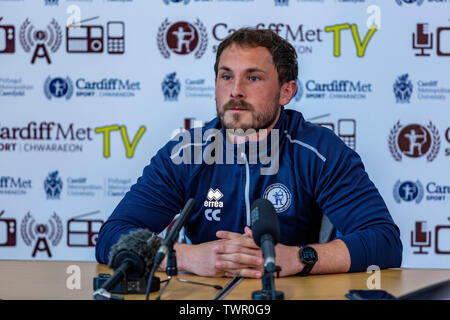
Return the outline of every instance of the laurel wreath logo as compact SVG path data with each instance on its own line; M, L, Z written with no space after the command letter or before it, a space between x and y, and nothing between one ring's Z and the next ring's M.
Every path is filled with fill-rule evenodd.
M51 242L53 246L54 246L58 245L62 238L62 230L63 232L62 222L58 215L54 212L54 213L49 220L50 225L52 226L50 236L49 234L49 239L51 239ZM53 222L53 221L53 219L56 225L56 227ZM55 236L55 232L56 230L56 234Z
M60 27L55 18L53 18L50 24L53 26L53 29L52 28L48 28L50 31L51 38L49 39L48 44L53 44L51 48L52 53L53 52L56 52L60 46L61 45L62 35L61 27ZM53 35L53 30L55 30L56 32L56 36ZM57 38L55 39L53 43L53 37Z
M435 125L430 121L426 127L430 130L432 137L432 142L430 151L427 157L427 161L430 162L434 161L438 154L440 149L441 141L440 137L439 132ZM398 134L402 126L398 120L397 122L391 130L388 139L389 149L393 157L397 161L401 161L402 157L401 152L398 150L397 143Z
M430 121L428 125L426 127L431 130L432 136L432 144L430 153L427 156L427 161L431 162L432 161L437 157L438 151L439 153L441 143L440 139L439 132L435 125Z
M400 161L402 160L402 156L397 147L397 136L402 126L398 120L397 122L391 130L389 136L388 143L389 141L389 149L393 157L396 161Z
M20 29L19 36L20 42L25 52L30 52L31 48L31 47L33 44L29 32L28 35L28 41L27 43L26 36L26 32L28 27L31 23L29 19L27 18L22 24ZM30 33L32 28L29 29Z
M158 48L163 56L166 59L170 57L170 54L165 45L165 40L164 42L165 34L165 33L170 24L170 21L169 23L168 18L166 18L162 23L158 29L157 38L157 44Z
M208 41L208 38L206 29L202 22L197 18L197 19L194 24L199 30L200 32L200 43L198 51L195 54L195 58L199 59L200 58L202 57L206 50Z
M30 246L32 242L33 239L34 241L34 234L31 232L27 232L26 228L29 227L30 227L34 224L34 220L31 215L30 212L28 212L23 219L21 225L21 234L24 241L27 246ZM32 219L31 223L27 222ZM30 235L30 237L27 236Z
M58 215L54 212L50 219L48 220L49 224L50 234L47 236L53 246L58 245L62 238L63 232L63 225L61 220ZM37 236L33 230L36 220L32 216L30 212L28 212L23 219L21 225L21 234L23 239L27 246L30 246L34 240Z
M208 42L207 30L203 23L198 19L194 22L194 26L195 26L199 32L200 42L197 50L194 55L197 60L202 57L206 51ZM172 24L168 21L167 17L161 24L158 29L157 38L157 46L162 55L166 59L170 57L170 53L166 46L165 39L167 28Z
M61 44L63 36L62 35L62 29L54 17L48 26L47 25L47 30L49 37L47 41L47 45L51 46L51 52L56 52L59 48ZM19 39L22 46L25 52L30 52L31 48L35 45L32 37L32 33L34 29L29 18L27 18L22 24L20 28L19 35Z

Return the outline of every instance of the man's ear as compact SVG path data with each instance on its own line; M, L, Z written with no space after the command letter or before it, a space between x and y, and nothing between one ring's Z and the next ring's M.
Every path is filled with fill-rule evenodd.
M296 93L297 89L297 85L296 81L292 80L288 82L286 82L281 86L279 104L283 106L288 104L292 98L293 98Z

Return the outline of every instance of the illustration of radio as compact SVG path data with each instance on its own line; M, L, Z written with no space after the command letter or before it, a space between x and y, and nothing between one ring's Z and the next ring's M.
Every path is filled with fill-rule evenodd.
M67 223L67 245L70 247L94 247L97 241L98 234L101 227L104 221L99 219L89 220L91 219L81 219L81 218L96 214L97 214L101 211L95 211L88 213L84 214L71 218Z
M107 49L109 54L122 54L125 52L125 48L124 29L125 27L123 22L115 21L111 21L107 23L107 44L108 48Z
M15 51L15 30L14 26L10 25L0 25L0 53L14 53ZM0 17L0 22L2 19L2 17Z
M355 150L356 146L356 121L353 119L339 119L337 126L338 128L336 133L334 122L315 122L313 123L319 126L325 127L331 130L341 138L347 146L354 150ZM330 116L330 114L326 114L318 116L308 119L308 121L316 120L322 118Z
M66 49L68 53L102 53L104 48L103 38L103 34L104 30L102 25L89 25L87 26L82 26L76 27L70 26L66 26Z
M17 245L16 244L16 221L15 219L5 218L0 218L0 247L13 246ZM2 216L4 212L4 210L0 211L0 216Z

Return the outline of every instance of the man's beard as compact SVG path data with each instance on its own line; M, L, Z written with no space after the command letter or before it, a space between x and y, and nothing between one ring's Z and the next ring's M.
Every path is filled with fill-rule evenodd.
M216 105L217 115L224 129L234 129L232 130L240 129L244 131L249 129L253 129L257 131L261 129L266 129L271 126L274 122L278 115L279 109L281 107L274 102L272 107L258 114L256 114L255 108L251 104L246 102L242 100L230 100L223 106L220 111L216 100ZM237 112L233 114L231 121L230 120L226 123L224 118L225 112L232 109L236 107L243 110L248 110L251 114L252 119L251 123L238 124L241 119L244 115Z

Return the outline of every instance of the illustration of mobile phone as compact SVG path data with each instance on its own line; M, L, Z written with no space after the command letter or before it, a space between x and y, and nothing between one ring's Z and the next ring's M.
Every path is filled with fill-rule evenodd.
M123 54L125 51L124 27L124 23L119 21L111 21L107 23L107 39L108 53L113 54Z

